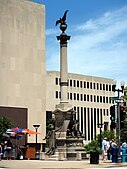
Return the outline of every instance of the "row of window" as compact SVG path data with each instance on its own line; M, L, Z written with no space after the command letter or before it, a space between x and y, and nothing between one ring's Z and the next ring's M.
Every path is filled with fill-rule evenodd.
M94 109L94 112L98 112L98 116L102 115L103 116L104 115L105 116L109 116L109 109L105 109L93 108L80 107L76 106L78 107L74 106L74 110L75 110L77 114L80 114L82 111L85 112L90 110L91 108L91 113ZM99 121L99 116L98 119ZM84 110L85 111L83 111L83 110ZM100 113L99 114L99 112L100 112ZM78 116L78 118L79 118L79 117ZM102 118L103 117L101 117L101 118Z
M69 79L68 82L68 86L72 87L85 88L90 89L94 89L108 91L112 91L112 85L106 84L97 83L82 81ZM55 80L55 84L58 85L60 85L60 78L56 78Z
M68 100L72 100L83 101L93 102L104 103L111 103L111 99L110 101L109 97L105 96L89 95L87 94L71 93L68 93ZM56 99L60 99L61 97L61 92L57 91L56 92Z
M104 116L107 115L108 117L109 113L109 109L104 109L83 107L74 107L75 112L76 110L76 115L75 119L79 121L80 125L80 131L84 134L85 138L85 140L91 140L96 139L95 136L96 138L97 131L96 131L99 124L100 124L104 123L102 119L104 114Z

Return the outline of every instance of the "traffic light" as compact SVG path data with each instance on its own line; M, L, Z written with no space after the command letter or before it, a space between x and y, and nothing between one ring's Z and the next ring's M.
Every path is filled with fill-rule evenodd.
M124 110L126 109L122 106L120 106L120 128L123 129L124 127L124 123L126 112Z
M115 129L116 125L115 118L115 105L114 105L110 107L110 113L111 127L113 129Z

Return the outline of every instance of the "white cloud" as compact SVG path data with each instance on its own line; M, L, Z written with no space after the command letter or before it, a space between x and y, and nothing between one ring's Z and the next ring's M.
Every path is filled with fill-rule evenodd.
M95 20L91 19L82 24L81 23L77 25L74 29L70 30L70 35L72 35L70 42L68 44L68 58L69 62L68 66L69 68L69 72L85 74L94 76L98 76L110 78L114 78L118 80L125 80L127 83L127 75L126 77L127 71L127 58L126 60L127 54L127 7L125 7L115 11L110 11L106 12L103 16ZM52 53L47 52L47 58L49 58L47 62L47 69L50 70L59 70L59 63L58 58L59 52L55 53L55 48L58 48L58 45L54 45L54 40L48 44L47 49L47 51L50 46L50 45L54 47L54 53L52 49ZM56 57L57 62L52 61L54 57L55 59ZM51 54L53 54L53 58L51 56ZM52 60L50 60L51 57Z
M46 32L47 37L49 35L56 35L58 32L58 30L52 29L47 29Z

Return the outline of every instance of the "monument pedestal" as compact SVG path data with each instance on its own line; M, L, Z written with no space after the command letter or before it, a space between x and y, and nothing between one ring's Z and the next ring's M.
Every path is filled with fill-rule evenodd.
M82 160L82 154L85 154L85 152L81 151L83 148L83 139L85 138L68 138L62 139L60 138L56 140L57 144L57 148L58 150L59 156L58 160L62 161L67 160Z
M69 103L62 103L58 104L55 111L54 110L55 120L55 135L57 148L59 153L59 157L58 159L62 161L65 160L80 160L81 156L81 153L77 151L79 150L77 149L83 149L83 142L84 138L78 135L76 136L73 135L69 136L67 134L68 128L70 121L74 121L75 111L74 111Z

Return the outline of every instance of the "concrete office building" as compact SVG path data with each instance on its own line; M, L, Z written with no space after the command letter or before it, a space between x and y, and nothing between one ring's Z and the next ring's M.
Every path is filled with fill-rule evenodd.
M46 120L46 85L45 83L46 79L45 58L46 60L45 51L45 7L44 5L25 0L0 0L0 114L4 114L12 119L13 119L14 124L20 127L25 127L34 130L33 124L40 124L39 130L42 134L38 134L38 142L42 143L44 136L45 138ZM31 143L35 142L35 135L28 137L28 142Z
M109 109L111 105L110 98L112 96L114 96L114 92L112 92L112 89L113 79L103 78L90 76L68 73L68 98L69 102L73 107L76 112L76 119L79 120L80 124L80 131L84 134L86 143L94 139L95 139L96 135L100 133L100 129L99 129L97 124L102 123L104 124L102 128L102 132L104 130L110 130L110 114ZM55 110L55 106L60 102L60 73L56 71L47 71L46 90L46 107L47 113L51 114L49 113L54 110Z

